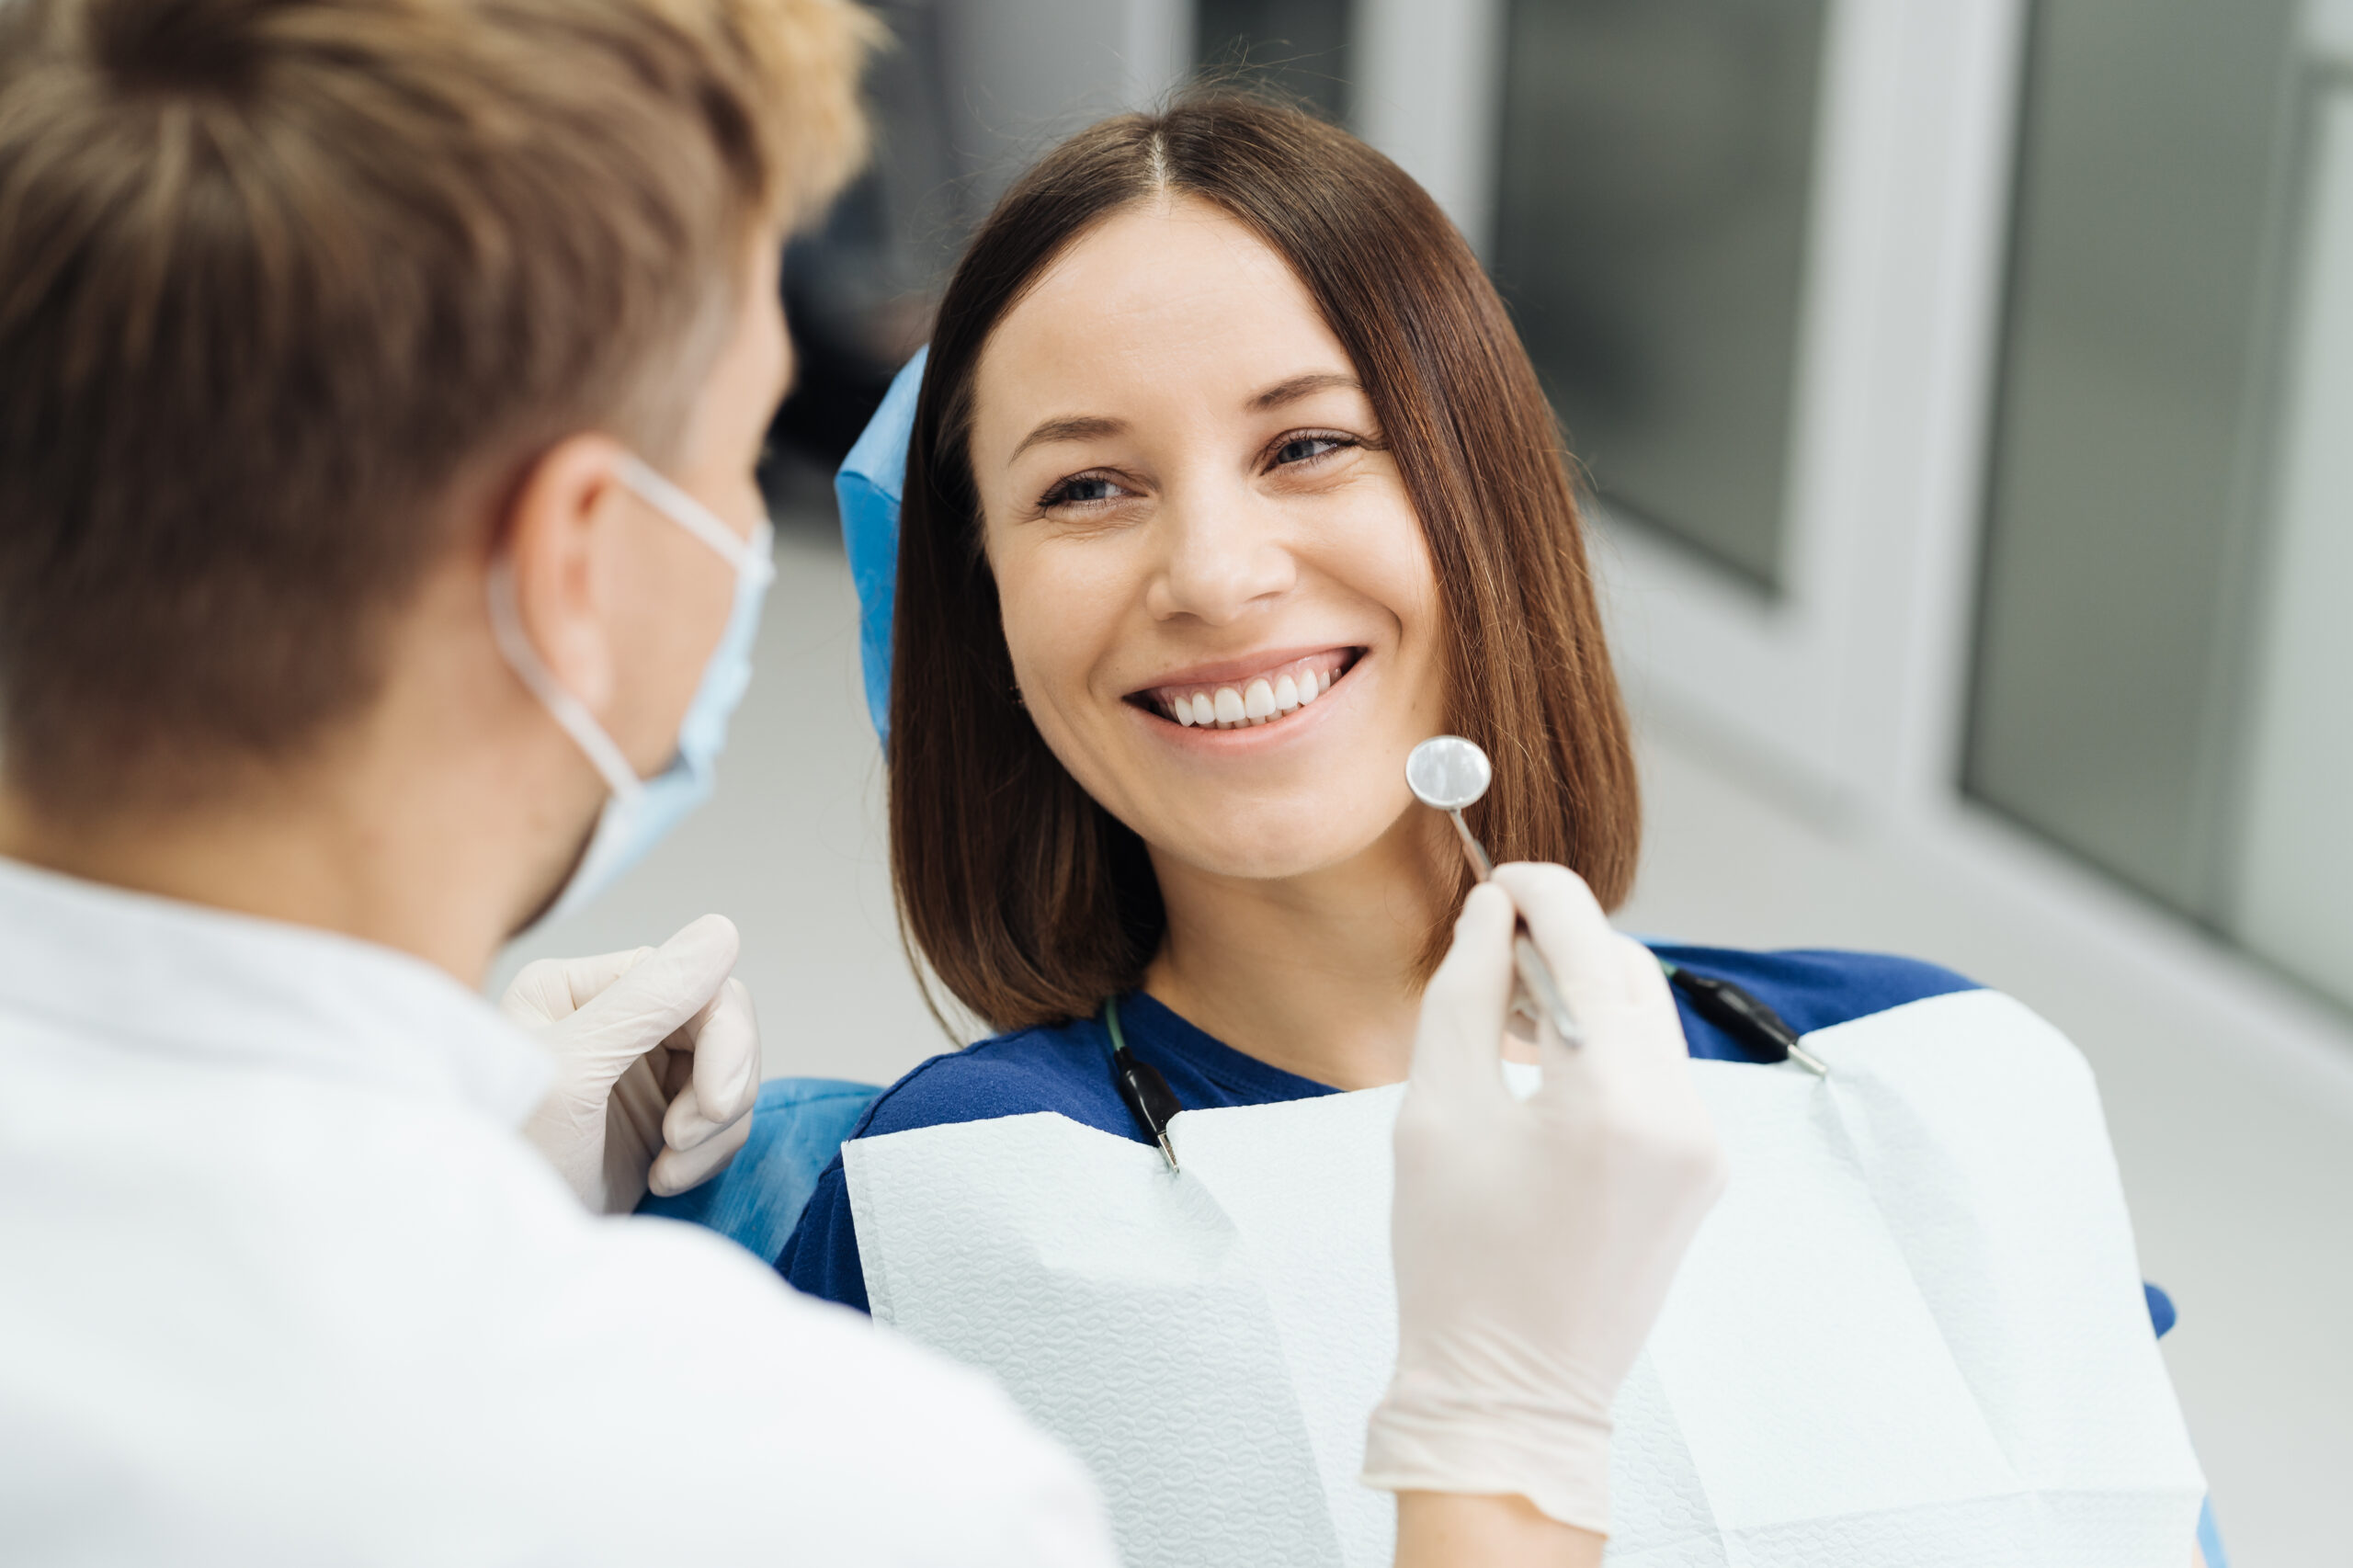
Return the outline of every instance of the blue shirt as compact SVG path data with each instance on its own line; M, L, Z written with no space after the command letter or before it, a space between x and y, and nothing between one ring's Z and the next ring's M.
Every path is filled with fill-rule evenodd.
M921 1063L877 1099L852 1131L853 1138L1049 1110L1112 1135L1147 1141L1113 1084L1108 1034L1099 1017L997 1037ZM1653 943L1658 955L1699 974L1731 980L1756 994L1801 1035L1926 998L1975 988L1972 982L1938 966L1889 956L1834 951L1758 952ZM1149 996L1139 993L1120 999L1121 1028L1129 1051L1159 1070L1184 1108L1198 1108L1275 1103L1335 1093L1332 1087L1266 1064L1217 1040ZM776 1267L795 1288L866 1312L869 1304L841 1158L837 1153L824 1172ZM1749 1061L1752 1053L1719 1028L1698 1016L1679 991L1676 994L1690 1054L1707 1060Z

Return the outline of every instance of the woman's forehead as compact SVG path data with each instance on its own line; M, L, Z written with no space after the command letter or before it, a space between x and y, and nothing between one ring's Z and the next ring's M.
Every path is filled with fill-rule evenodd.
M1194 399L1205 394L1240 404L1266 385L1314 371L1347 373L1349 359L1305 287L1281 256L1236 219L1207 202L1183 200L1131 207L1084 235L1053 263L993 332L977 367L975 416L983 437L1006 433L991 427L1033 417L1041 404L1053 404L1055 415L1085 415L1102 403Z

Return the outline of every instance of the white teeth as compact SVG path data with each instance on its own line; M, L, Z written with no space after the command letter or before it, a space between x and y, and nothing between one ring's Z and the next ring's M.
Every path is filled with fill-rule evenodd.
M1294 662L1237 684L1176 693L1172 696L1154 694L1166 717L1185 727L1226 730L1263 726L1314 702L1335 684L1341 671L1329 666L1333 661L1319 658Z

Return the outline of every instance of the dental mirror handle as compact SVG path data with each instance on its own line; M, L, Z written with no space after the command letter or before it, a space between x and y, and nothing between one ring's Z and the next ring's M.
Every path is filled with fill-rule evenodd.
M1514 1000L1516 1009L1524 1002L1530 1005L1524 1009L1551 1023L1561 1041L1571 1049L1582 1045L1582 1033L1569 1010L1553 972L1529 936L1523 920L1515 934L1514 951L1518 983ZM1448 813L1460 836L1468 860L1479 882L1491 881L1494 863L1467 825L1459 809Z
M1468 827L1461 812L1459 808L1448 813L1460 836L1467 858L1473 869L1477 881L1483 882L1491 879L1493 872L1493 863L1481 844Z
M1523 926L1515 936L1514 952L1520 990L1551 1023L1563 1045L1574 1050L1583 1044L1582 1032L1569 1010L1550 967Z

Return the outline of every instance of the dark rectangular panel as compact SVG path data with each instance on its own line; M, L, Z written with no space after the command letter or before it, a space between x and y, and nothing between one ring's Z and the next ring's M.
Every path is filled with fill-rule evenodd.
M1196 57L1202 67L1270 84L1281 92L1315 106L1336 121L1344 119L1351 108L1347 90L1349 0L1198 0L1195 14Z
M1969 791L2188 913L2212 915L2243 608L2238 568L2258 506L2252 484L2265 462L2265 381L2293 60L2294 0L2044 0L2033 19L1964 783Z
M1770 591L1782 583L1784 519L1825 10L1822 0L1514 0L1509 8L1495 268L1574 447L1613 510L1647 520Z

